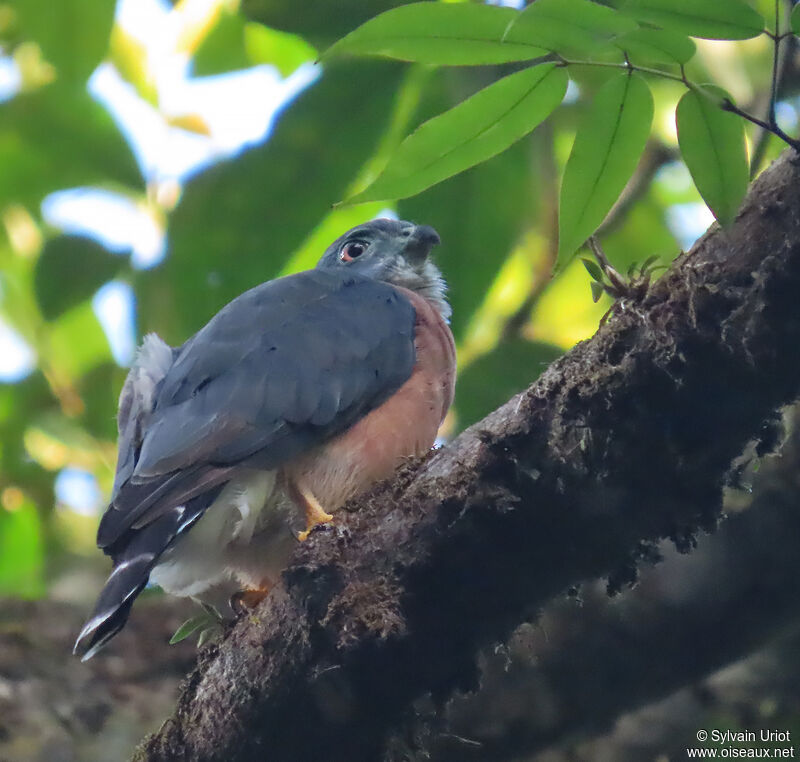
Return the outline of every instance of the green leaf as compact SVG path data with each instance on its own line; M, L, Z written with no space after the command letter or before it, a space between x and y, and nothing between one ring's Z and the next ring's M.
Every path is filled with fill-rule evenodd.
M628 0L621 11L641 21L658 25L681 33L700 38L737 40L751 38L759 35L764 30L764 18L743 0Z
M483 89L452 109L424 123L400 145L383 172L371 186L347 201L352 203L408 197L485 160L509 147L543 121L563 99L568 84L566 71L554 63L532 67L508 76Z
M239 13L223 9L220 13L212 29L199 46L192 59L193 72L197 77L210 76L235 70L244 69L251 65L244 46L244 33L245 21Z
M592 297L592 302L597 303L602 296L604 292L604 288L602 283L597 281L592 281L590 285Z
M111 354L108 342L89 301L85 301L67 311L54 322L49 325L49 344L48 355L53 365L73 378L78 378L90 370L111 359Z
M743 121L736 115L722 110L719 103L730 96L717 86L704 86L703 91L691 90L682 97L676 109L676 122L681 153L699 192L719 222L724 225L733 220L746 193L749 181L749 171Z
M525 9L508 28L503 40L519 44L524 42L561 53L576 52L583 58L594 49L606 45L616 36L636 29L636 24L629 18L618 13L615 9L586 0L537 0Z
M49 320L93 295L99 287L116 275L126 262L122 257L114 255L94 240L85 237L62 235L47 241L36 263L34 278L34 289L43 316Z
M433 225L442 238L442 245L436 248L433 257L448 282L448 298L453 310L451 328L457 341L462 341L474 311L482 304L488 288L528 226L540 202L540 184L531 181L531 169L541 161L540 145L546 141L535 132L502 153L413 197L397 202L397 213L402 218ZM425 105L427 113L435 113L451 101L453 85L451 76L439 76L433 84L439 89L430 95ZM458 74L467 76L467 70L460 70Z
M169 640L170 645L176 644L184 640L196 631L209 623L209 614L203 613L187 620L179 627Z
M249 18L262 23L271 28L299 35L319 47L325 47L377 15L391 8L405 4L403 0L338 0L334 3L329 0L304 0L300 3L295 0L242 0L241 7L242 13Z
M597 282L602 284L604 279L602 270L596 262L587 258L581 258L581 260L592 279Z
M254 22L248 22L244 28L244 45L249 61L254 65L265 63L269 63L275 66L283 77L287 77L304 63L312 61L317 57L317 50L300 36L274 30Z
M58 82L34 92L21 94L0 106L0 209L9 203L18 202L32 209L37 207L47 193L69 187L117 183L132 188L143 187L142 178L129 147L106 110L91 98L84 87L64 87Z
M459 3L455 4L421 2L390 10L370 20L339 41L323 54L323 60L338 55L348 54L385 56L402 60L441 65L467 65L490 64L532 59L543 55L547 52L524 39L514 42L501 40L509 25L519 16L518 12L508 8L478 4Z
M455 404L458 415L459 428L463 428L479 420L535 381L551 362L563 354L561 348L542 342L532 342L517 338L502 342L492 351L478 358L459 374Z
M668 29L659 29L648 27L643 27L624 34L618 37L614 41L615 46L624 51L635 61L640 61L669 64L684 64L692 58L696 51L696 44L688 37Z
M17 0L11 4L17 13L20 36L24 39L32 39L40 45L45 59L56 67L59 81L83 84L105 55L108 49L116 4L114 0L30 0Z
M793 7L790 18L791 29L794 34L800 37L800 4L797 4Z
M245 68L264 63L276 65L282 76L288 76L303 63L314 60L317 55L316 50L299 36L277 31L256 22L249 22L237 12L223 10L210 34L205 38L192 59L194 72L198 76L208 76Z
M23 496L23 502L12 510L7 510L0 506L0 595L27 598L40 597L44 592L44 553L41 522L36 509L32 502Z
M647 141L653 117L653 99L647 84L640 76L623 72L609 80L598 92L579 128L565 170L560 194L558 267L560 267L593 232L604 219L635 169Z

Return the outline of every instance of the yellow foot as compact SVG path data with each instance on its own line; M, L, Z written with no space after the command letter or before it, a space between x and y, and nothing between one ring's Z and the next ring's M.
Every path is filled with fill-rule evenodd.
M318 525L332 521L333 516L325 511L312 493L300 484L294 483L294 490L305 510L306 522L306 529L298 534L299 541L305 541L308 537L311 531Z
M229 601L229 605L236 615L240 616L255 608L269 593L269 588L262 588L260 589L251 589L238 591L232 595Z

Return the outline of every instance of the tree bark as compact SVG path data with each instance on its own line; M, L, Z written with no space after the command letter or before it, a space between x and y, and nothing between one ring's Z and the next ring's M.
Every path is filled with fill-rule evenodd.
M581 741L609 731L621 715L648 705L687 685L691 686L780 637L786 630L800 630L800 592L795 582L800 574L800 555L796 550L800 527L800 481L800 422L796 406L788 420L789 436L777 455L759 460L757 473L746 475L748 489L726 491L725 511L729 514L714 534L699 536L697 548L691 554L680 554L664 542L662 563L641 570L638 586L610 598L598 582L582 587L578 596L551 601L536 622L519 627L505 647L490 649L480 655L481 675L479 690L453 698L428 720L421 718L405 732L406 745L420 758L437 762L497 762L530 756L552 747L563 748L567 760ZM675 720L663 719L670 732L660 734L653 723L640 740L672 734L671 742L637 758L655 759L667 753L670 759L680 757L674 750L696 745L695 733L704 726L695 710L693 724L677 734ZM653 712L641 712L652 720Z
M762 429L771 448L776 408L796 398L800 389L800 165L788 151L756 181L735 223L726 232L714 226L687 254L682 255L640 302L622 301L598 333L551 366L533 386L421 462L413 463L338 514L334 527L316 532L297 552L281 583L252 615L239 622L218 646L208 647L186 684L173 717L137 751L136 760L370 760L379 758L389 730L404 716L414 698L428 692L439 698L475 684L477 648L505 639L513 627L570 586L605 575L614 589L634 579L638 562L653 557L656 541L671 537L681 550L690 548L699 529L713 529L720 512L723 479L732 461Z

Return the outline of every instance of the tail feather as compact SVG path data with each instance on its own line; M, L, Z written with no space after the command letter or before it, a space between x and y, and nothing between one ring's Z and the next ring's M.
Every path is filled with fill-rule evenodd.
M187 530L204 512L220 492L222 484L210 491L188 501L185 506L177 506L143 528L130 531L126 543L114 555L114 567L99 596L92 615L77 638L73 653L81 655L81 660L86 661L93 656L124 627L136 598L146 585L152 570L160 557L180 533Z

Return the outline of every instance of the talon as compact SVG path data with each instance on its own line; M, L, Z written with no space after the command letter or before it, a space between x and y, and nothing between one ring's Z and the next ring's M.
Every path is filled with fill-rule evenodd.
M256 607L269 594L269 589L251 589L247 590L242 590L235 593L230 597L229 604L237 617L244 615Z
M308 537L311 531L318 525L327 523L333 520L333 516L325 511L314 495L310 491L298 484L294 484L293 487L303 506L305 511L306 521L306 529L298 533L298 541L305 541Z

